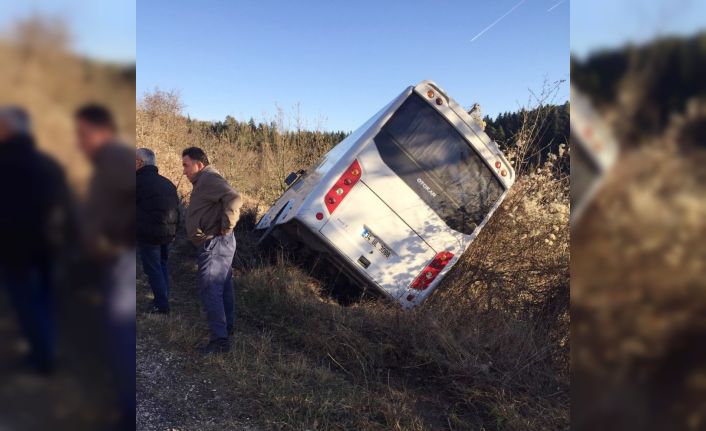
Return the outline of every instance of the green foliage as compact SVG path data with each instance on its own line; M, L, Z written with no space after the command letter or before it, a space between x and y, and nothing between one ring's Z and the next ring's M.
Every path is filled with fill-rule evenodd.
M516 112L507 112L499 114L494 120L488 116L483 119L486 123L486 132L490 138L497 142L502 150L507 154L511 148L516 143L518 136L522 131L527 118L543 118L538 130L532 134L534 142L529 143L534 150L526 154L524 161L535 167L543 165L547 160L550 154L558 154L560 144L567 144L570 130L569 114L570 116L569 101L562 105L552 105L542 106L528 111L524 109ZM568 173L568 166L562 166L562 170Z
M268 122L256 122L252 117L247 121L239 121L231 116L227 116L224 121L212 121L189 120L189 133L209 135L223 144L236 146L242 149L261 151L265 143L272 143L280 140L297 143L303 145L316 141L330 149L346 137L348 133L341 131L321 131L299 130L295 131L285 130L274 121Z
M621 113L627 111L628 115L621 121L635 124L635 136L646 136L663 131L668 126L671 116L675 113L683 113L686 109L688 102L693 99L702 99L706 97L706 82L703 78L703 72L706 68L706 32L688 38L680 37L663 38L641 46L629 45L620 49L596 52L585 59L571 58L571 79L574 86L590 96L593 102L599 109L618 105Z

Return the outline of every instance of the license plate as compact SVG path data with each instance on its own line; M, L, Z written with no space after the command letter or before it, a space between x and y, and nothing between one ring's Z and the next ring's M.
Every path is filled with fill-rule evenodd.
M367 240L381 255L388 260L391 254L391 250L385 245L373 234L369 230L365 229L361 232L361 236Z

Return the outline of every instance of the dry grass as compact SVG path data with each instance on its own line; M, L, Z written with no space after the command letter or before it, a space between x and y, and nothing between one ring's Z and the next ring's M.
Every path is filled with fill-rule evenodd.
M567 422L567 381L557 380L542 334L526 322L494 313L469 313L461 307L441 313L437 306L422 307L409 313L378 302L343 307L319 295L321 286L300 269L285 262L274 265L264 265L236 277L237 332L234 352L224 357L204 360L193 354L193 347L204 339L207 329L195 295L194 264L183 264L192 252L188 244L181 243L176 265L173 314L168 318L142 317L139 322L141 340L146 335L142 328L148 327L152 345L184 358L187 364L183 378L200 383L207 380L233 401L232 409L221 409L211 414L224 421L243 416L257 419L253 426L274 429L387 429L411 430L434 429L557 429ZM190 415L205 419L210 413L202 409L203 399L179 406ZM181 389L180 385L169 382L161 396L166 403ZM146 307L148 298L142 297L141 303Z
M259 258L247 231L258 214L279 196L285 174L312 164L330 145L324 135L273 133L255 149L248 145L249 139L237 133L228 136L183 118L177 93L159 92L145 96L138 107L137 143L156 150L161 171L177 183L180 179L180 149L190 145L204 146L216 167L249 198L237 233L239 259L256 263L236 276L237 335L235 352L222 358L202 360L193 353L193 346L208 333L195 291L195 261L191 246L181 240L172 259L175 279L173 315L168 318L139 317L140 342L149 352L162 349L183 359L178 379L165 380L166 389L142 384L147 399L169 401L185 390L180 380L194 381L196 386L212 385L231 402L212 411L202 408L203 398L178 404L156 422L162 425L210 428L205 418L215 417L224 422L248 416L248 426L272 429L384 429L413 430L440 429L565 429L568 425L568 182L559 176L557 166L567 155L554 156L541 169L527 169L504 204L441 288L425 305L407 313L383 301L366 301L345 308L326 296L327 287L282 255L276 264ZM190 192L190 186L182 181L179 188L184 197ZM149 299L140 294L142 305Z
M676 57L662 49L672 44L669 40L657 40L642 53L630 49L625 53L628 70L615 85L612 104L603 108L622 147L622 152L594 200L572 232L571 254L572 258L572 403L580 407L572 411L572 427L581 430L601 429L696 430L706 428L706 348L703 341L706 336L706 250L703 239L706 234L706 153L704 149L706 125L706 102L701 91L691 95L680 88L694 89L697 81L688 74L669 75ZM689 64L703 60L702 51L684 48ZM614 78L597 72L596 78L607 82Z
M662 142L629 152L618 161L620 169L613 172L582 224L574 232L571 251L574 264L572 268L572 361L576 402L583 406L575 416L579 429L593 429L604 424L630 425L645 429L702 429L706 424L705 388L704 384L706 352L702 341L706 333L706 300L704 279L706 252L703 242L706 228L704 153L698 150L665 146Z
M0 69L0 105L13 104L25 107L32 117L37 140L40 147L59 161L66 170L70 181L76 190L83 191L91 172L89 164L75 145L73 114L76 109L86 103L101 103L112 109L123 136L128 141L134 141L135 119L135 65L123 66L102 63L78 57L70 51L66 41L66 28L59 23L40 17L33 17L18 23L12 34L14 39L7 41L0 39L0 57L3 65Z
M286 127L301 122L279 111L274 120L264 123L264 130L258 130L245 123L226 121L223 131L211 123L190 120L182 115L183 106L177 93L157 90L142 97L137 110L137 146L151 148L156 153L161 173L177 184L180 194L187 197L192 187L182 175L181 160L181 151L188 146L198 146L206 151L210 159L231 184L235 184L240 191L251 198L267 203L279 197L285 188L283 180L290 172L310 166L335 144L331 139L331 135L320 131L310 132L285 132Z

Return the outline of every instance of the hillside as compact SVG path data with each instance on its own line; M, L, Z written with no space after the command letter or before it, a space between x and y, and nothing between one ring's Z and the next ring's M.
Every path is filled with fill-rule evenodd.
M572 59L571 82L592 98L617 135L621 147L619 157L606 175L591 204L578 222L572 221L571 249L572 373L572 404L582 407L572 410L572 429L583 430L605 429L682 430L705 429L704 387L694 383L705 374L706 351L699 342L706 334L704 319L706 304L704 269L706 250L702 239L706 230L705 179L706 95L703 72L706 61L706 32L689 37L670 37L657 39L643 45L597 52L584 59Z
M0 57L3 65L0 69L0 105L15 104L24 107L32 117L39 146L57 159L66 169L72 184L77 188L82 188L91 171L88 163L76 148L72 114L83 103L95 102L104 104L113 110L124 138L130 142L134 141L135 119L134 115L135 97L135 66L107 64L75 56L69 51L60 50L53 46L9 44L0 40Z
M642 45L629 45L622 48L598 51L583 59L571 58L571 83L588 95L601 110L606 111L621 136L625 137L630 145L646 137L663 133L669 126L674 114L686 114L690 105L698 104L703 106L706 95L706 83L703 78L703 72L706 68L706 33L702 32L690 37L667 37ZM695 143L703 145L703 140Z
M294 257L284 253L271 262L254 247L251 231L257 217L283 190L282 179L291 171L310 166L344 135L285 128L289 117L281 113L278 121L255 124L228 119L222 123L203 123L184 117L177 93L160 91L146 95L137 106L137 145L155 149L160 171L177 184L186 203L191 186L181 179L180 150L189 145L203 146L216 168L248 198L236 232L236 338L234 351L222 358L202 359L192 349L208 333L195 288L195 249L182 237L177 240L171 262L174 280L172 313L168 318L138 314L138 417L144 429L381 429L414 430L439 429L565 429L569 423L568 336L569 277L568 268L568 182L566 176L556 175L554 164L567 160L561 149L542 166L526 169L506 201L434 296L421 307L406 313L383 301L370 300L343 307L329 297L330 283L293 264ZM147 307L151 295L141 270L138 283L139 307ZM537 142L529 141L522 150L531 153Z

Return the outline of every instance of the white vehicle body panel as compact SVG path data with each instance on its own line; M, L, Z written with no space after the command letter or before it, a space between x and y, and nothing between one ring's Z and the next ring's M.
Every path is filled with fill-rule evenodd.
M449 97L434 82L424 81L415 87L409 87L358 129L327 153L319 165L290 187L260 220L256 229L267 229L271 224L282 225L291 222L297 222L349 263L349 269L356 272L358 276L406 308L419 304L431 293L468 247L505 197L514 180L514 170L493 141L474 123L464 109ZM439 112L480 156L503 188L503 192L481 222L472 232L465 234L449 227L415 190L384 162L374 140L384 125L414 91ZM361 168L360 178L330 216L324 200L327 193L337 182L343 173L356 159ZM429 286L423 290L411 289L410 284L439 252L451 252L454 256ZM386 259L362 234L363 228L372 233L393 253ZM417 182L423 189L434 193L420 177ZM358 260L361 256L370 262L368 267L362 266ZM434 103L437 96L444 98L441 105ZM325 214L322 220L317 220L316 213ZM428 91L434 92L434 98L427 98Z
M367 187L361 184L352 191L336 210L329 221L324 225L320 232L346 256L355 263L361 255L371 262L366 271L369 278L385 288L386 294L393 299L397 299L406 292L408 287L418 275L399 270L409 268L422 268L435 257L434 250L428 245ZM361 234L365 228L382 241L392 252L389 258L385 257L368 242ZM362 208L357 203L361 201L373 203Z
M583 181L590 182L590 185L583 190L580 196L572 196L571 223L575 223L579 220L588 204L592 201L593 197L602 184L606 174L613 166L618 158L619 150L619 144L607 124L593 108L589 99L572 86L571 90L570 121L572 153L572 163L576 163L579 157L585 157L594 170L592 178L582 178L584 171L573 169L574 175L572 183ZM576 194L580 188L574 188L571 193Z

